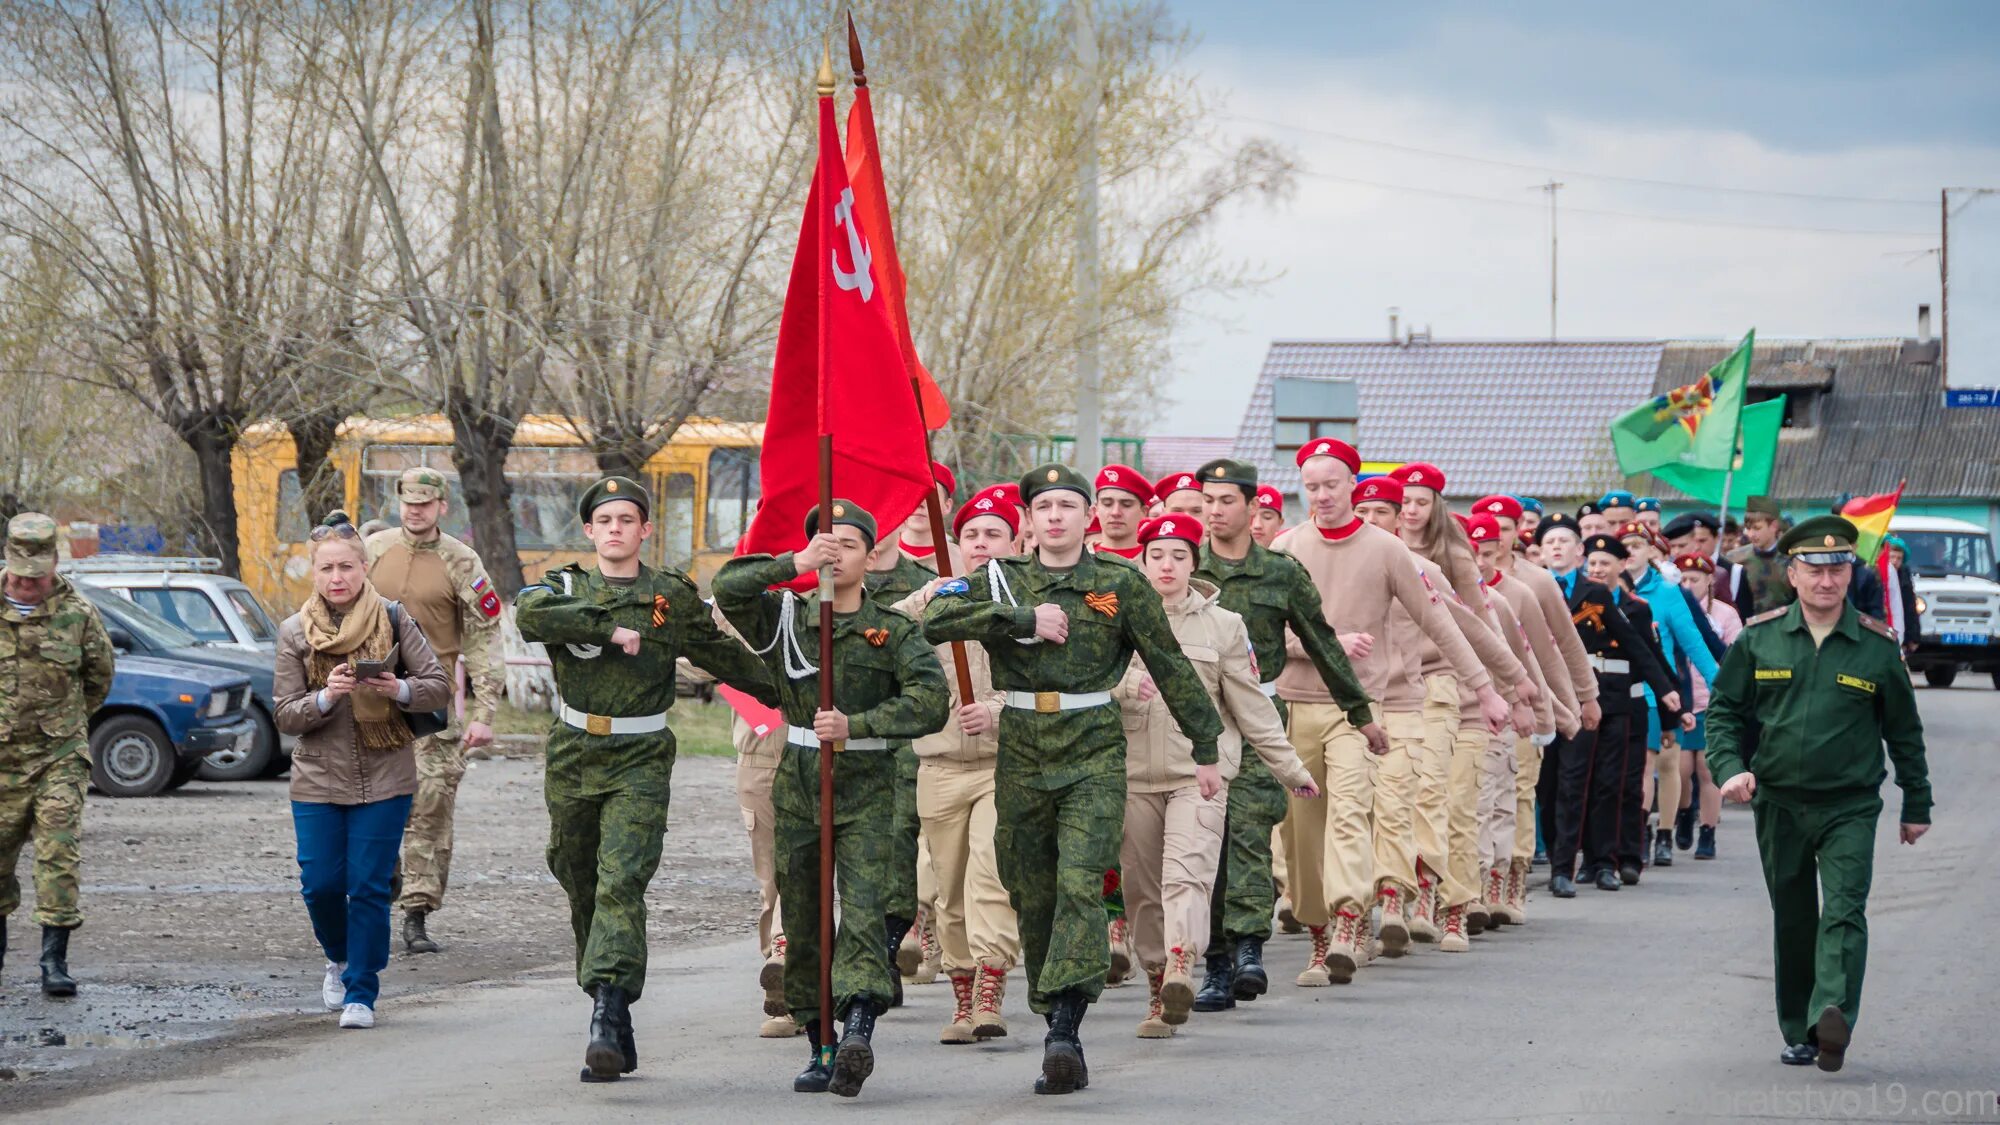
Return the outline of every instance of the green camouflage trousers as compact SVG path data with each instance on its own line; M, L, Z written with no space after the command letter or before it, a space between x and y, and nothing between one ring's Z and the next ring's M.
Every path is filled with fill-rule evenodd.
M1122 842L1126 783L1124 771L1088 776L1061 788L1047 789L1025 785L1006 768L1004 755L995 779L996 857L1000 875L1018 919L1033 1011L1047 1014L1054 994L1076 988L1092 1003L1101 995L1110 966L1104 887L1106 872L1116 867Z
M1247 746L1238 776L1229 783L1223 844L1211 904L1210 953L1225 950L1239 937L1270 938L1275 898L1271 849L1272 829L1285 818L1288 806L1287 790Z
M667 821L675 748L671 733L593 737L569 728L559 728L550 742L586 740L605 745L603 754L564 752L562 768L552 765L545 779L545 799L550 815L549 867L568 898L576 950L577 982L588 993L601 984L618 985L635 1001L643 992L647 959L645 891L660 862Z
M903 788L897 764L881 751L848 751L835 756L834 881L840 909L833 949L832 980L835 1018L843 1018L853 1000L864 997L886 1010L894 991L885 920L891 897L904 874L914 883L915 857L904 867L897 866L896 803ZM821 901L818 750L786 746L773 783L775 873L787 949L783 977L785 1005L801 1025L819 1016L820 906Z
M916 796L919 763L914 751L904 748L896 751L896 781L892 861L895 877L885 908L888 916L914 921L918 908L918 878L919 842L921 825Z
M435 911L441 907L447 884L453 846L455 795L466 768L465 752L456 722L450 730L417 740L415 747L418 787L413 797L400 858L401 895L396 904L401 911Z
M35 843L33 874L36 895L35 924L70 929L80 925L79 886L81 823L90 768L86 744L80 739L45 757L38 748L0 746L0 791L0 920L12 915L21 902L21 886L16 874L18 855L32 833Z

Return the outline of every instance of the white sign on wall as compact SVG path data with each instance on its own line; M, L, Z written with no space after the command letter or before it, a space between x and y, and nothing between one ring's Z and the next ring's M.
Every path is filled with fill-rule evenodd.
M2000 408L2000 188L1951 188L1943 191L1943 358L1946 406Z

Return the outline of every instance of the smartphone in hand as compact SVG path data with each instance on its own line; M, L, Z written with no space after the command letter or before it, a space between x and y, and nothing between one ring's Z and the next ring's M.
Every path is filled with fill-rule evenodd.
M367 680L376 678L391 672L392 668L391 662L387 660L372 660L360 659L353 662L353 673L357 680Z

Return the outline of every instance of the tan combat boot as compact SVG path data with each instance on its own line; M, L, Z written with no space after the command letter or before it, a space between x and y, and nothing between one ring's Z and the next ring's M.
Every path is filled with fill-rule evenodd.
M1484 882L1485 890L1484 897L1488 905L1489 917L1489 926L1496 928L1502 925L1518 924L1518 920L1513 914L1508 899L1508 874L1496 866L1486 870Z
M1288 899L1283 896L1279 896L1276 905L1276 916L1279 932L1285 934L1295 934L1304 932L1305 927L1298 920Z
M1469 943L1465 930L1465 925L1468 909L1464 903L1447 908L1443 933L1438 944L1439 952L1454 953L1469 951Z
M1311 942L1311 952L1307 966L1297 977L1295 983L1302 987L1323 987L1332 983L1327 960L1333 939L1330 926L1325 925L1307 927Z
M1365 963L1366 945L1369 939L1365 916L1352 906L1336 914L1333 927L1331 948L1324 956L1331 983L1342 984L1350 983L1355 972Z
M1488 929L1495 928L1486 904L1477 897L1464 905L1464 930L1467 937L1477 936Z
M1186 1023L1194 1001L1194 986L1192 980L1192 954L1184 947L1176 947L1170 950L1163 981L1157 991L1163 1018L1168 1024L1177 1026Z
M1440 930L1434 919L1443 911L1435 883L1427 873L1421 876L1408 922L1409 938L1420 943L1435 943L1440 935Z
M954 997L954 1013L952 1019L941 1031L939 1042L945 1044L962 1044L975 1042L976 1036L974 1017L974 989L975 973L971 970L953 969L948 974Z
M906 982L914 977L922 958L921 939L920 933L929 910L920 905L917 910L917 916L910 928L903 936L896 951L895 962L897 971Z
M1405 913L1405 895L1394 883L1385 883L1378 892L1378 902L1381 912L1380 926L1378 936L1382 943L1384 956L1391 958L1400 958L1408 952L1410 941L1410 929Z
M1511 859L1506 888L1506 900L1513 925L1524 925L1527 920L1525 902L1528 891L1527 885L1531 862L1528 858L1516 857Z
M1108 987L1122 986L1132 974L1133 958L1130 943L1130 927L1128 919L1122 916L1109 921L1107 931L1108 942L1110 949L1110 967L1106 981Z
M781 1016L790 1019L783 992L783 979L787 940L781 935L774 939L772 955L765 961L760 970L759 983L764 992L764 1014L774 1019Z
M760 1038L791 1038L801 1033L803 1029L789 1013L767 1017L760 1027L759 1034Z
M1007 969L1003 967L993 967L982 962L978 967L975 991L974 1034L980 1040L1007 1037L1008 1031L1002 1010Z
M937 931L935 910L925 910L918 927L921 958L912 979L914 984L922 985L936 982L941 969L941 943Z
M1163 1013L1162 989L1165 972L1148 970L1147 975L1151 996L1147 1015L1137 1026L1137 1037L1145 1039L1163 1039L1174 1036L1174 1026L1165 1020Z

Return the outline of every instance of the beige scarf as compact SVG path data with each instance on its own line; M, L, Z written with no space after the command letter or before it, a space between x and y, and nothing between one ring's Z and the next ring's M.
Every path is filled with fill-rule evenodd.
M359 660L388 660L396 645L386 603L370 584L365 583L358 598L344 612L335 610L321 595L313 594L302 608L305 637L312 650L307 663L308 687L323 689L333 668ZM411 743L413 736L395 701L362 684L349 694L360 745L369 750L394 750Z

